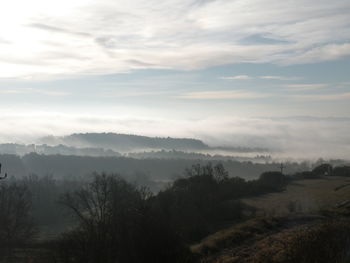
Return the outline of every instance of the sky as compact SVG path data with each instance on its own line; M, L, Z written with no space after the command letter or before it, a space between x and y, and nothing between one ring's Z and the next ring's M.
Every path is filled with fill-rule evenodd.
M294 155L307 151L316 155L344 158L350 154L350 41L350 0L325 1L321 0L163 0L76 0L72 1L32 0L25 1L13 0L0 3L0 121L2 125L0 141L27 142L38 136L68 134L72 132L116 132L156 136L197 137L212 145L253 146L287 149Z

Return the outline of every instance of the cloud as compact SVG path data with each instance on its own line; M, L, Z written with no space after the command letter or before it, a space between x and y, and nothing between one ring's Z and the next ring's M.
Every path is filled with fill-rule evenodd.
M348 93L330 94L321 94L303 95L296 95L292 96L292 98L300 100L305 100L324 101L331 101L346 100L350 100L350 94L348 91Z
M31 24L27 25L31 27L40 29L57 33L63 33L76 35L86 37L92 36L88 33L80 32L76 32L62 28L45 24L39 23L33 23Z
M238 76L223 77L219 78L221 79L228 80L248 80L253 79L253 78L247 75L236 75Z
M0 38L0 44L11 44L11 42L4 39Z
M36 94L48 96L67 96L71 93L63 91L59 90L52 90L48 89L48 90L43 89L29 88L10 88L6 89L2 89L0 90L0 94ZM30 76L27 77L30 79Z
M283 87L288 89L297 91L306 90L313 90L324 89L328 87L328 84L291 84L287 85L284 85Z
M249 80L258 78L259 79L269 80L273 80L290 81L298 80L302 79L298 77L294 77L276 76L264 76L254 77L247 75L238 75L236 76L222 77L219 79L230 80Z
M262 76L258 77L261 79L270 80L275 80L288 81L299 80L302 78L296 77L289 77L281 76L277 76L273 75L275 76Z
M240 63L260 63L299 64L340 59L350 55L348 12L350 6L350 2L341 0L333 1L319 0L316 5L312 0L281 1L273 0L231 1L223 0L209 1L187 0L170 0L161 2L154 0L122 0L118 1L104 0L49 1L35 0L25 3L19 0L15 0L5 3L0 11L0 23L7 25L1 36L12 45L2 45L0 52L0 77L13 77L26 75L59 76L82 74L109 74L128 71L137 68L157 68L181 70L201 69L221 65ZM84 61L72 62L69 57L62 57L59 63L53 63L46 55L51 52L63 53L68 51L78 57L86 57ZM33 61L35 65L30 65L22 61ZM1 59L7 57L6 61Z
M324 61L330 61L335 60L349 56L350 56L350 43L346 43L342 44L331 44L318 47L309 49L304 52L301 52L295 56L287 59L282 63L287 64L299 64L312 63Z
M271 38L267 36L264 36L264 34L255 34L246 37L240 40L240 43L247 45L269 45L284 44L288 44L291 42L287 41L278 39Z
M104 92L100 92L98 96L98 97L107 98L114 98L133 97L140 97L151 96L153 97L163 95L169 95L170 93L169 91L163 90L153 90L135 89L131 89L129 88L124 91L117 91L112 89Z
M242 91L238 90L234 91L220 90L222 91L209 91L193 92L185 93L177 97L180 98L185 99L206 100L211 100L230 99L251 99L266 98L271 96L270 94L266 94L253 92Z

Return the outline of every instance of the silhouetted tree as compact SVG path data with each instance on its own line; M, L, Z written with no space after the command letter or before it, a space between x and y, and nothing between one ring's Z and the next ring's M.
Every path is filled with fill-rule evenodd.
M346 176L350 177L350 166L338 166L340 167L335 167L333 170L333 175L336 176Z
M269 172L265 172L261 174L258 180L258 182L262 189L262 191L270 192L271 191L278 191L283 189L286 184L286 177L280 172L271 171Z
M96 175L94 181L78 191L66 194L62 198L62 203L71 209L79 222L79 227L75 230L64 235L60 246L61 255L64 262L104 263L125 262L131 263L148 262L186 262L187 251L178 238L167 225L167 222L162 221L151 208L151 195L146 189L138 189L133 185L116 176L102 174Z
M197 164L185 170L185 176L174 181L172 185L158 194L155 199L155 204L172 227L176 229L187 242L191 242L199 240L209 233L214 231L220 223L239 219L243 210L243 206L236 198L240 195L236 186L241 185L241 181L236 178L229 178L227 172L221 164L214 166L210 164L204 165Z
M333 168L331 164L323 163L325 164L321 164L315 167L312 171L315 175L319 176L323 176L326 175L331 176L332 174Z
M30 213L31 209L31 198L28 189L23 185L16 184L14 183L9 185L2 183L0 186L0 255L11 254L12 250L15 246L22 245L31 239L35 233L34 227Z

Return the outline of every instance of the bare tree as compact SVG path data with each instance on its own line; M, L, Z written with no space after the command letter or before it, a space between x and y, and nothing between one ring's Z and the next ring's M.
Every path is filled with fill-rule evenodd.
M4 183L0 185L0 251L2 250L1 256L2 254L3 256L6 249L9 254L15 246L18 246L23 244L32 238L35 232L33 223L30 216L31 204L31 200L29 191L24 185L12 184L6 184Z
M0 176L0 180L7 178L7 173L5 173L4 176ZM1 168L2 164L0 162L0 175L1 173Z
M182 258L185 249L170 228L152 210L151 194L144 189L139 189L117 176L101 174L103 175L96 175L93 181L80 190L64 195L61 200L64 205L70 208L78 219L79 225L76 229L64 235L61 244L60 254L63 262L106 263L118 262L122 263L159 262L185 262Z

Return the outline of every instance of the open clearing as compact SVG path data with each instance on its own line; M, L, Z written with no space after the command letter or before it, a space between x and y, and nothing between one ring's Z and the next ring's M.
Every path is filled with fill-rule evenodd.
M242 199L243 202L258 209L259 213L265 213L269 215L283 215L290 212L293 210L298 212L311 213L326 209L330 209L350 199L350 177L321 177L323 178L315 179L299 180L291 182L286 188L286 190L278 193L273 193L251 198Z
M319 248L324 242L324 238L330 240L330 244L342 246L343 242L338 240L342 234L348 236L350 232L348 214L339 212L350 211L345 207L350 207L350 177L323 177L318 179L297 180L292 182L281 192L262 195L258 197L242 199L243 202L257 209L257 217L221 230L207 237L191 247L192 251L198 255L201 263L241 263L272 262L276 263L291 262L287 260L292 254L296 260L300 254L300 260L292 262L311 262L309 261L301 261L304 255L318 256L320 252ZM327 249L333 246L325 246L323 250L326 257L330 253ZM326 215L319 214L319 210L328 211Z

